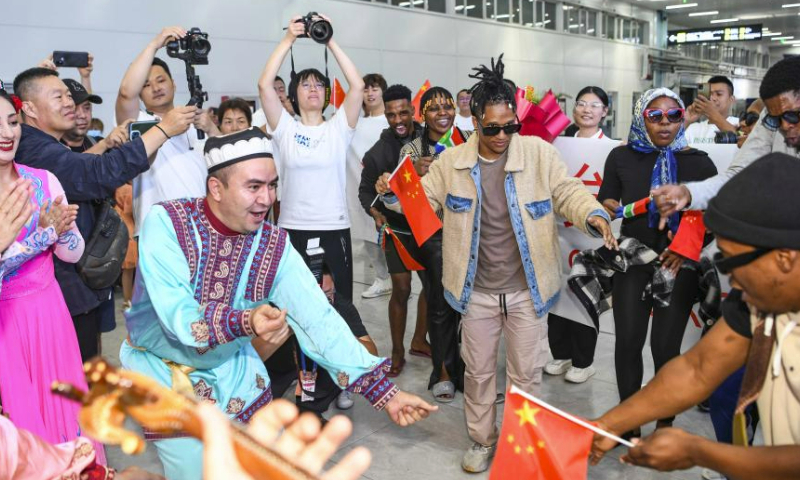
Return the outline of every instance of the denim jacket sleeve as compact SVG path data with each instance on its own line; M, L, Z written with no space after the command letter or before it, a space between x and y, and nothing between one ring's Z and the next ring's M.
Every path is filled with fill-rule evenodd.
M707 208L709 202L730 179L759 158L772 152L777 132L773 132L768 129L759 121L727 169L723 172L701 182L693 182L685 184L691 194L691 203L688 209L697 210L703 210Z

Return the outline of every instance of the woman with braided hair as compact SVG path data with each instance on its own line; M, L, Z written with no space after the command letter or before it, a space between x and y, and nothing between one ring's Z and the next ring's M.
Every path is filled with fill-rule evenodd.
M421 181L432 208L443 211L443 242L442 246L444 295L449 304L462 315L462 356L466 366L464 381L465 412L469 435L474 442L463 457L462 468L470 473L487 470L494 454L499 432L496 422L496 365L501 334L506 336L508 381L527 392L536 393L547 358L547 312L557 300L560 287L560 252L556 221L557 215L563 216L587 234L603 238L609 248L617 248L606 212L577 178L571 177L554 146L537 137L520 137L513 83L503 77L502 56L489 67L481 65L471 77L479 81L472 88L471 110L476 133L461 146L446 150ZM377 182L376 190L381 193L388 192L388 174ZM396 210L399 203L391 195L385 195L384 204Z
M443 270L441 248L443 232L439 231L419 248L422 258L418 259L426 269L424 291L428 307L427 314L428 331L430 336L431 355L433 367L428 386L436 400L442 403L453 402L456 390L463 390L463 365L458 352L458 316L446 302L442 285L442 276ZM421 136L406 144L401 150L400 161L409 155L419 175L424 176L432 164L444 150L437 151L437 143L448 134L468 138L471 132L463 132L454 126L456 107L451 93L443 87L435 86L423 93L420 103L424 126Z

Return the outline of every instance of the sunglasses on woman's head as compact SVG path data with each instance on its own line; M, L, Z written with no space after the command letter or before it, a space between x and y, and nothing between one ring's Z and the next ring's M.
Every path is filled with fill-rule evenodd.
M683 120L685 112L683 108L674 108L669 110L653 109L646 109L643 114L645 120L651 123L660 123L665 115L670 123L679 123Z
M787 111L777 116L767 115L764 118L763 122L764 126L773 131L777 131L781 125L781 121L784 120L788 123L794 125L800 123L800 111Z
M499 134L501 130L508 135L516 134L520 131L522 126L517 119L517 123L512 123L501 126L495 125L487 126L483 126L479 121L479 125L484 136L495 136Z
M754 112L744 112L740 117L740 121L744 122L746 126L751 126L755 123L756 123L759 118L759 114Z

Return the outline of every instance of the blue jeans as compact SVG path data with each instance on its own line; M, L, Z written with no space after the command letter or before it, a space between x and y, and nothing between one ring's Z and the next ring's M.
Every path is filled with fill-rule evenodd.
M744 372L744 366L730 376L714 391L709 400L711 419L718 442L731 444L733 440L733 430L732 425L734 413L741 388ZM745 414L748 427L749 443L752 444L758 421L758 414L756 405L752 404L745 410Z

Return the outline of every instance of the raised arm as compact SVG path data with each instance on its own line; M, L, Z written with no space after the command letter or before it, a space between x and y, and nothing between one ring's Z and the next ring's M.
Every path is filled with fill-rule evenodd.
M274 89L274 80L287 54L298 36L304 34L304 27L302 23L295 23L301 16L294 16L290 21L284 37L279 43L268 59L260 77L258 83L259 92L261 103L265 113L270 130L274 131L277 127L283 111L283 107L277 93Z
M345 98L342 108L346 114L348 123L351 128L355 128L361 113L363 98L364 83L362 78L353 62L344 52L334 39L330 39L327 46L335 58L349 85L349 89Z
M120 85L115 109L117 124L129 119L134 119L138 117L139 109L139 96L147 81L152 63L158 50L166 45L171 38L182 38L187 34L184 28L177 26L165 28L152 40L130 65L126 72Z
M707 398L719 384L746 362L750 340L736 332L722 319L689 351L667 363L645 387L620 405L610 410L597 421L605 427L618 435L652 421L680 413ZM603 454L616 444L610 440L596 438L593 450L593 462L597 462Z

